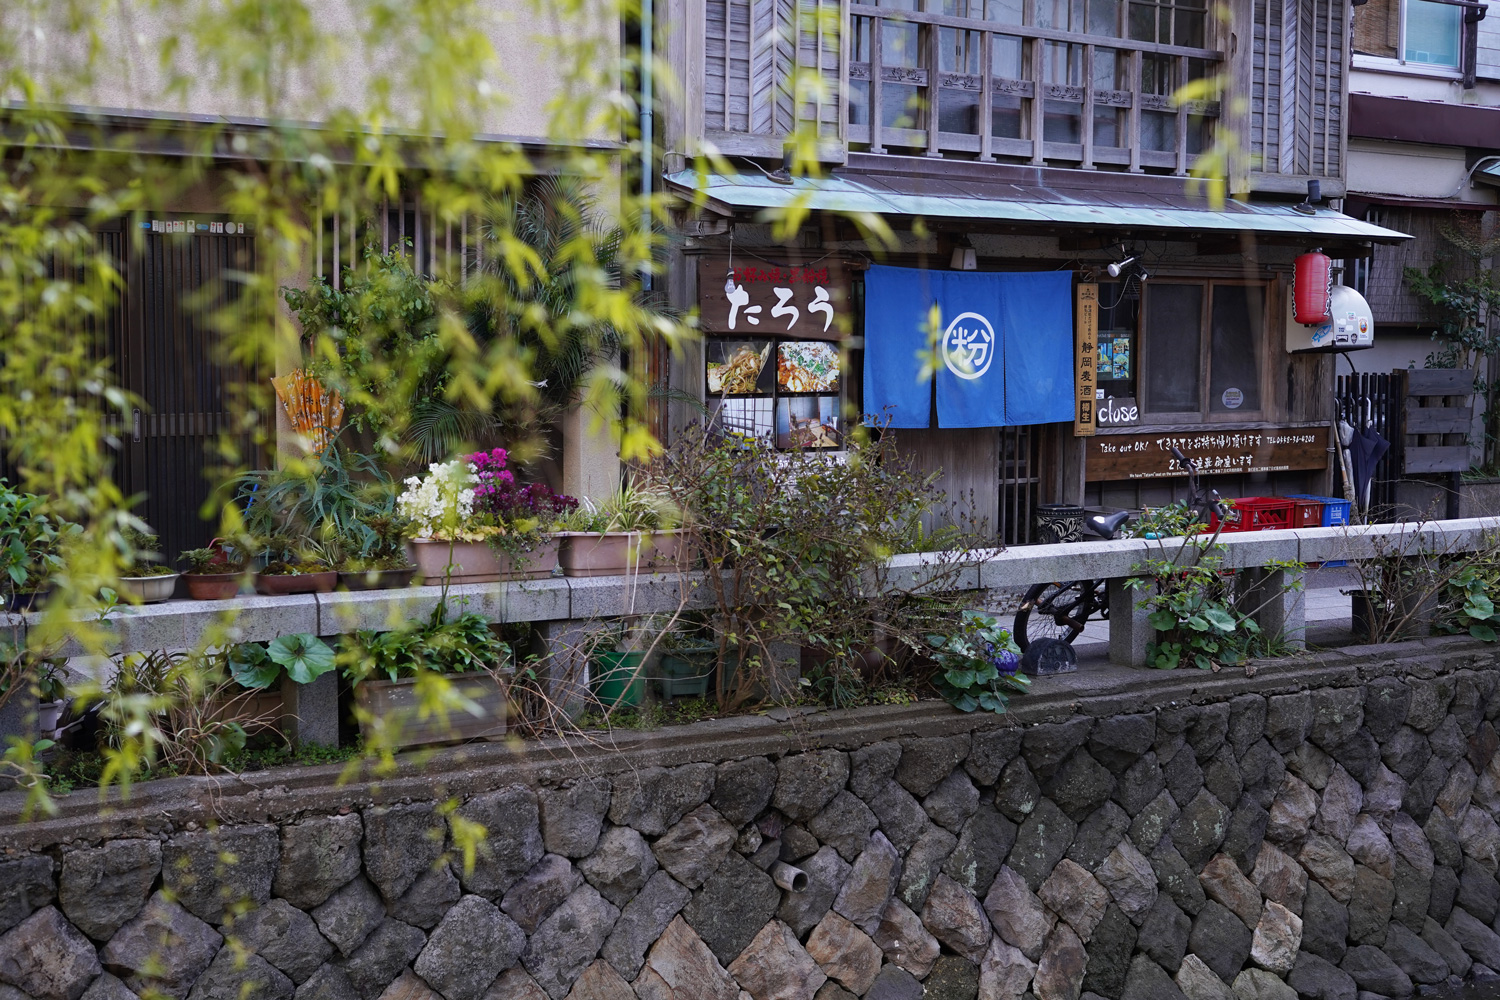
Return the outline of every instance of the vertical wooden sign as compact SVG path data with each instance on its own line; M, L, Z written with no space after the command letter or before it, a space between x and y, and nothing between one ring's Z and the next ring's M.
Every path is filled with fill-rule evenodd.
M1075 380L1075 437L1094 436L1096 429L1096 381L1098 361L1097 348L1098 320L1098 285L1094 283L1078 283L1076 291L1075 321L1076 325Z

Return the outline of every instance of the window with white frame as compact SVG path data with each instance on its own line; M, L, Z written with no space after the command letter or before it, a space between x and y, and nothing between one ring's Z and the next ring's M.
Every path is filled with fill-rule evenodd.
M1426 66L1456 70L1460 67L1463 27L1463 8L1434 0L1369 0L1355 9L1353 47L1357 54L1393 60L1403 65Z

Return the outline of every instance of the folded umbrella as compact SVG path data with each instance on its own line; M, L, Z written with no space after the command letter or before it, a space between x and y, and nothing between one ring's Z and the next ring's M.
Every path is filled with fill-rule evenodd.
M1390 448L1390 443L1379 434L1372 424L1367 424L1354 431L1350 444L1350 452L1352 460L1355 492L1363 508L1368 509L1370 488L1377 464Z

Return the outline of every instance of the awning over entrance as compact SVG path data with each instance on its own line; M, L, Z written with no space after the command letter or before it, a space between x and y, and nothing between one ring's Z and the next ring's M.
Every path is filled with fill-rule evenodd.
M1266 236L1395 244L1410 238L1406 234L1363 222L1327 208L1305 215L1286 204L1228 201L1217 211L1202 197L1190 198L1177 180L1178 193L1075 188L893 175L834 175L818 179L797 178L788 186L764 176L747 173L734 176L708 175L703 193L712 207L727 214L801 204L816 211L876 214L1006 224L1081 227L1094 232L1105 230L1166 232L1185 238L1222 237L1245 232ZM697 192L699 177L693 170L670 173L665 180L687 195Z

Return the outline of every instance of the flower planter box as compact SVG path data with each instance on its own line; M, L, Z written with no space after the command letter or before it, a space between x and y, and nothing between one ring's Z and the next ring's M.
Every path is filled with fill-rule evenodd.
M174 573L143 577L126 577L119 580L121 594L134 596L143 604L159 603L172 597L180 574Z
M487 542L452 542L424 539L408 541L409 554L423 585L441 585L445 579L454 584L479 583L544 578L550 576L558 564L560 538L549 535L534 549L517 560L506 553L496 552Z
M366 571L340 571L338 575L340 585L350 591L368 591L405 588L410 586L413 577L417 570L414 565L403 569Z
M312 593L331 593L337 585L339 575L336 570L322 572L285 575L257 573L255 577L255 589L257 593L268 596L277 596Z
M238 594L242 577L242 573L206 574L184 574L189 597L195 600L219 600L233 598Z
M285 702L279 685L261 689L243 689L221 692L206 703L204 710L204 720L239 722L250 736L267 730L281 732L285 713Z
M504 737L506 730L507 685L495 676L481 673L445 674L463 695L481 707L482 715L475 716L461 710L450 712L446 718L436 714L420 719L419 700L415 690L416 678L405 678L394 681L368 680L359 682L355 688L356 702L364 713L397 726L397 748L479 739L494 740ZM373 724L361 719L361 731L368 740L372 735Z
M680 530L649 532L560 532L562 542L559 559L564 575L570 578L621 575L633 572L655 572L681 567L686 551Z

